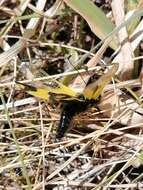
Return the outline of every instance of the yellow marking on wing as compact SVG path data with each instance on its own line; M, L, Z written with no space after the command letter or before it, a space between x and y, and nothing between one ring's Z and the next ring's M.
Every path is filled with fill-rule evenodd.
M49 100L49 91L47 89L41 88L37 88L36 91L28 90L26 90L28 94L29 94L36 97L46 100L50 101Z
M53 87L48 87L48 91L51 93L57 94L66 95L70 97L76 97L77 95L77 93L70 88L59 82L55 80L53 81L56 85L58 86L56 86L52 88Z
M49 81L40 87L32 86L33 85L28 85L17 82L26 92L36 97L50 101L48 100L51 98L57 101L65 101L63 100L69 101L74 99L78 100L78 94L70 88L68 87L56 80L51 80ZM115 65L104 74L96 81L90 84L86 87L85 88L83 92L83 96L87 99L91 100L92 99L97 99L100 95L105 86L107 85L112 78L116 72L118 68L118 66L117 64ZM79 100L80 102L80 99Z
M110 69L108 69L110 70L106 72L108 73L103 74L98 80L90 84L84 89L83 94L85 98L91 100L89 99L93 99L96 100L100 95L105 86L106 86L115 74L118 69L118 65L117 64L115 65Z
M42 99L47 100L49 101L50 97L58 101L62 100L66 100L70 99L69 100L73 98L74 100L77 96L77 93L70 88L55 80L54 79L54 83L52 85L52 83L48 86L44 85L41 85L41 87L38 87L30 85L24 84L17 82L20 88L24 89L25 91L31 95ZM46 84L48 85L48 83ZM53 85L53 87L51 86Z

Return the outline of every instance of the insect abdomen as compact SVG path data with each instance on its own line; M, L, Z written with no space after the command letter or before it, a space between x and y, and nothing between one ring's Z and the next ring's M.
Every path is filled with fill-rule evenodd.
M56 137L57 138L59 139L62 138L69 127L70 125L70 123L74 115L71 115L70 112L67 111L63 109L61 115L59 124Z
M88 108L89 102L87 101L82 102L80 101L74 100L67 103L65 103L63 104L63 108L62 110L59 124L56 137L59 139L62 138L69 127L70 125L70 123L73 117L77 114L84 111Z

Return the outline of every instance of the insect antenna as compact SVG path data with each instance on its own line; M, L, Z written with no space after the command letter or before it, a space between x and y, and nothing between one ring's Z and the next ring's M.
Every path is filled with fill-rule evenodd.
M75 71L77 71L78 74L81 78L86 85L86 82L81 74L78 70L77 65L75 65L69 60L71 59L67 59L67 62L72 66ZM88 73L88 68L87 71ZM70 57L69 56L69 58L70 58Z

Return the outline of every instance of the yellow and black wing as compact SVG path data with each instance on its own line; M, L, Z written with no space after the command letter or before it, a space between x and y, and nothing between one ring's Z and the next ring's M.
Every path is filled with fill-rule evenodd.
M113 67L106 72L108 73L103 74L98 80L86 86L82 94L79 95L79 94L70 88L66 86L60 82L54 79L49 80L46 82L41 83L41 85L35 85L35 82L34 85L29 85L21 83L18 82L22 88L28 93L36 97L49 101L51 97L56 101L66 101L75 100L84 101L79 98L83 96L86 99L90 100L93 99L95 100L100 96L103 89L109 82L112 78L116 72L118 68L118 67L117 63L116 65L112 66Z
M110 81L117 71L118 69L118 65L116 64L117 65L113 65L112 68L107 71L107 73L103 74L98 80L86 86L83 92L84 97L89 100L93 99L94 100L95 100L100 96L102 91L104 88Z
M47 100L49 101L52 95L52 99L54 99L56 101L75 99L76 99L77 95L77 93L70 88L64 85L56 80L49 80L45 83L41 83L37 85L35 83L34 85L28 84L24 84L20 82L17 81L17 82L21 88L22 88L29 94L42 99Z

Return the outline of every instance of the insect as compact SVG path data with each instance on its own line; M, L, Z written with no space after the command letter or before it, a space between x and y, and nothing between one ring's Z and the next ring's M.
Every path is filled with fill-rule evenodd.
M52 101L58 101L62 102L63 106L62 107L60 119L59 124L57 131L56 138L59 138L58 139L62 138L69 127L71 121L74 116L79 113L84 111L92 105L97 99L100 95L103 89L106 85L109 82L116 72L118 68L118 65L113 65L111 69L110 69L96 81L93 82L86 86L82 93L80 94L56 80L51 80L45 85L40 86L42 87L35 87L31 85L24 84L17 82L18 83L24 87L24 90L28 93L32 95L49 101L54 100Z

